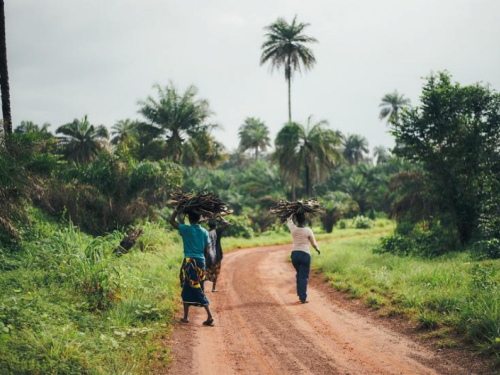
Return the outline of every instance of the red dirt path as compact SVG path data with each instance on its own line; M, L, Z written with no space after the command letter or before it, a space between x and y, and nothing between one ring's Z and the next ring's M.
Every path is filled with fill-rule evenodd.
M190 324L176 326L168 344L171 348L174 359L167 373L175 375L184 374L346 374L468 374L472 372L438 356L405 336L379 324L375 319L347 310L322 288L310 285L308 292L310 304L299 304L295 291L295 271L287 259L291 245L237 250L225 255L217 293L210 293L211 283L205 284L214 314L216 327L205 327L201 325L206 316L203 309L190 308Z

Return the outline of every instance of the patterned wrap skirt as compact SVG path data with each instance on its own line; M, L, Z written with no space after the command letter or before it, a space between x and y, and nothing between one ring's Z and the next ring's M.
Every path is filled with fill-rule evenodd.
M212 282L216 282L220 272L221 268L221 262L216 263L206 268L206 276L207 280Z
M205 270L205 262L204 258L192 257L184 258L184 260L180 272L180 282L182 287L182 291L181 295L183 302L196 306L205 306L210 304L204 292Z

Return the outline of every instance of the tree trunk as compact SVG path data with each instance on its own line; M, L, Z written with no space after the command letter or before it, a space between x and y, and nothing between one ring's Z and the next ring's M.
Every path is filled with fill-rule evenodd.
M293 122L292 121L291 110L291 75L292 77L291 70L291 57L289 54L287 60L287 65L285 68L285 74L288 84L288 105L289 123Z
M255 160L258 160L258 147L256 147L255 150Z
M10 101L10 96L8 72L7 58L6 37L5 10L4 12L4 0L0 0L0 52L1 56L0 61L0 87L2 102L2 106L4 133L8 135L12 134L12 123Z
M306 160L305 165L305 184L307 199L311 197L310 186L310 179L309 166Z
M288 101L289 123L293 122L292 121L291 112L291 77L289 77L288 80Z

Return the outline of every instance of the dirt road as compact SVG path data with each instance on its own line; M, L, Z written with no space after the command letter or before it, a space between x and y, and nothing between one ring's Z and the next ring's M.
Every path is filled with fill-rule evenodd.
M291 263L286 260L290 249L288 245L263 248L240 250L225 255L217 293L210 293L211 283L207 283L207 291L215 317L215 327L204 327L200 324L207 317L203 309L191 308L190 325L178 324L170 341L174 361L169 370L170 374L330 374L469 374L470 372L438 358L434 354L402 335L385 328L369 317L345 310L330 296L318 288L310 287L308 292L310 304L299 304L295 291L295 274Z

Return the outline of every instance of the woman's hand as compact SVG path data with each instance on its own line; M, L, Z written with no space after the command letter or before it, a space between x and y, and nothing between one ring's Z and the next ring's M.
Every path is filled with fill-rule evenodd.
M318 255L322 254L321 253L319 249L319 248L314 249L317 251Z

